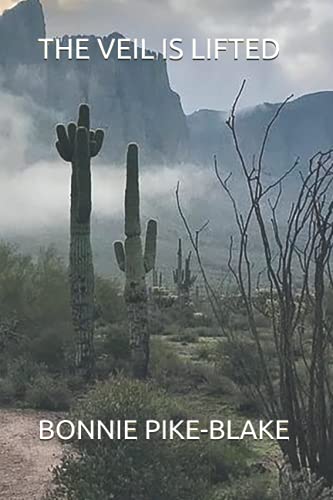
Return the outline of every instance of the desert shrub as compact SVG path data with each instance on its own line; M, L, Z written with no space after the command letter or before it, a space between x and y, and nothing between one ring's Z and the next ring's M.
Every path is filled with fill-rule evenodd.
M102 341L102 345L100 347L101 351L105 354L110 354L116 359L128 359L130 356L130 351L128 331L125 324L121 323L119 324L110 324L96 331L96 336L98 335Z
M209 498L209 500L278 500L277 492L275 488L272 488L270 475L265 474L259 474L248 477L242 477L238 479L232 479L222 488L217 489ZM287 498L283 498L283 500L287 500Z
M85 389L86 391L87 383L83 376L78 374L73 373L71 374L63 380L66 380L67 386L70 392L75 395L76 394L82 394L82 393Z
M215 337L220 335L220 331L216 328L211 327L207 326L197 326L196 329L197 332L199 337Z
M15 326L12 332L5 328L11 334L8 339L0 338L1 357L4 365L22 357L29 358L37 364L43 362L51 371L60 371L64 369L67 352L70 348L72 336L68 280L66 267L54 248L41 249L36 259L28 255L21 254L16 247L0 242L0 312L2 324L1 332L5 331L3 326L12 322Z
M328 488L323 478L318 478L307 470L303 469L302 471L296 472L292 471L291 467L287 465L280 470L280 482L279 486L280 492L280 499L283 500L333 500L333 488Z
M261 385L264 379L264 369L261 364L257 348L255 342L245 336L240 336L232 342L226 341L218 343L216 349L216 363L223 374L231 379L241 386L250 384L249 382ZM261 343L264 353L266 362L273 376L277 366L275 351L271 341L263 340ZM246 371L244 371L244 366Z
M256 311L254 317L257 328L262 328L271 329L272 325L272 319L265 315Z
M254 457L248 446L242 442L231 444L225 441L224 442L212 441L209 445L208 451L209 455L209 460L211 468L210 477L212 483L217 484L249 474L250 470L249 462Z
M67 270L62 259L53 246L40 250L37 260L34 264L31 280L31 296L24 297L27 304L26 317L31 327L32 331L39 331L51 325L67 322L71 322L68 276Z
M179 355L174 348L169 345L162 339L154 338L151 343L150 372L152 379L164 388L172 391L181 392L187 391L193 388L201 387L211 394L230 394L234 395L239 391L235 383L223 375L220 371L216 370L215 366L206 362L194 362Z
M71 394L64 380L55 378L45 374L43 375L39 375L27 389L25 398L27 405L35 409L51 410L56 411L69 409L71 398Z
M179 410L172 401L160 392L146 384L117 377L109 383L100 384L82 400L70 419L76 421L77 419L87 422L100 420L107 424L112 420L137 420L138 440L112 440L103 436L101 440L73 440L73 453L66 452L61 463L54 471L54 490L48 497L54 499L91 500L111 498L119 500L200 500L204 498L207 487L206 479L208 470L203 457L201 442L176 440L163 440L158 437L148 440L143 437L146 419L160 419L177 418Z
M30 256L22 255L14 245L1 242L0 245L0 307L2 316L12 315L13 311L17 312L19 316L23 316L27 311L27 305L26 300L27 296L32 290L33 263Z
M214 351L214 346L206 342L200 342L197 347L195 353L195 355L198 360L207 361L213 360L215 356Z
M170 340L174 341L175 342L190 343L194 343L198 342L199 338L199 336L196 328L188 327L186 328L180 329L178 334L174 335Z
M237 385L230 379L222 374L214 365L201 364L196 366L198 372L200 369L201 376L203 380L204 386L205 391L211 394L224 396L228 396L228 398L233 400L239 396L239 389Z
M163 335L168 336L178 336L180 332L180 328L178 324L174 322L170 322L169 324L165 325Z
M234 314L230 315L229 322L230 327L234 329L236 331L247 331L249 327L248 324L248 319L246 315L244 314L238 313L240 314Z
M55 324L51 324L40 331L28 342L25 349L30 355L31 359L37 363L44 363L50 372L62 372L66 370L68 366L68 360L71 354L74 350L74 338L72 326L68 322L62 323L58 322Z
M180 357L167 343L160 339L156 338L151 340L150 357L150 363L149 367L151 376L153 380L165 388L170 389L174 387L178 389L180 388L180 381L182 385L187 383L190 373L189 363L180 358Z
M15 399L15 388L13 383L10 379L6 377L7 378L0 379L0 404L2 405L6 405L12 403Z
M39 375L45 372L45 366L36 363L28 358L22 356L18 358L13 360L8 363L7 372L7 378L13 385L16 399L24 399L28 388L34 381Z
M99 378L106 378L111 373L117 373L121 371L127 372L129 368L130 353L130 349L128 331L126 326L123 322L116 324L108 324L97 329L95 338L96 366L96 373Z
M126 309L122 290L118 282L114 280L98 276L97 275L95 284L96 302L99 319L101 319L106 323L115 323L123 321L126 317ZM113 307L109 307L111 303Z

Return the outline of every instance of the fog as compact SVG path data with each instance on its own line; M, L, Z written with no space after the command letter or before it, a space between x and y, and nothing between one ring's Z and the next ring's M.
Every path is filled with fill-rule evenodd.
M45 147L35 141L36 124L34 120L38 113L36 106L28 99L17 97L1 92L0 97L1 106L0 119L0 230L4 234L21 234L45 228L59 227L68 223L69 214L71 165L56 157L54 145L50 144L50 159L31 162L31 150L34 157L38 157L38 147L43 152ZM178 180L184 188L183 201L186 207L193 199L197 201L206 199L214 181L213 176L196 166L184 165L180 167L152 166L147 171L142 164L140 180L143 217L156 216L156 212L163 213L167 210L176 211L175 190ZM125 165L104 165L93 160L92 172L93 178L93 209L95 217L119 219L123 216L125 177Z

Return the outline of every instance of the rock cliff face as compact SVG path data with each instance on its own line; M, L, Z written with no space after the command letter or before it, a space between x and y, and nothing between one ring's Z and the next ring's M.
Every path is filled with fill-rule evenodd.
M40 62L42 58L42 51L37 39L45 37L45 26L43 10L39 0L24 0L12 9L6 10L0 18L0 63L2 65L35 64Z
M96 37L90 36L90 60L79 61L57 60L50 55L48 62L43 60L42 47L36 40L45 36L45 25L42 7L39 0L25 0L10 10L6 11L0 19L0 63L3 67L3 85L12 92L19 95L28 95L40 106L51 111L51 115L61 116L64 120L73 119L80 101L91 103L95 124L106 129L107 137L104 159L115 161L123 161L127 144L132 141L137 142L140 146L142 159L147 162L164 162L171 163L187 157L188 132L186 118L182 109L179 96L171 90L165 61L159 57L155 60L118 60L113 57L106 61L97 50ZM118 40L123 36L115 32L105 39L105 47L113 37Z
M300 157L300 162L305 166L310 158L320 150L327 151L333 147L333 132L332 125L333 103L333 91L326 91L302 96L288 103L282 111L271 132L267 146L264 160L266 171L271 175L279 174L287 168L294 162L296 157ZM202 164L212 164L212 154L217 154L224 169L238 171L240 166L235 154L235 150L231 134L226 124L228 113L215 111L201 110L187 117L190 134L190 149L192 157ZM264 103L247 110L239 112L236 123L239 140L246 157L251 164L253 154L258 154L265 128L277 110L279 104Z
M216 154L227 169L237 171L239 164L235 155L231 134L225 124L227 114L223 112L202 110L186 117L183 112L179 96L171 90L165 61L160 57L155 60L117 60L114 54L107 62L103 59L94 36L90 36L90 61L55 60L52 56L44 62L42 46L37 40L45 37L45 24L42 6L39 0L24 0L0 16L0 85L9 92L30 97L27 101L35 104L28 109L36 125L34 141L29 154L34 161L40 152L43 156L55 153L50 146L54 140L54 126L57 121L72 120L81 101L90 103L93 109L93 126L103 127L106 131L106 139L103 151L103 161L123 162L127 144L132 141L139 143L143 163L167 163L171 165L183 161L211 165L212 155ZM299 155L304 162L318 150L333 147L332 119L333 109L333 92L322 92L304 96L289 103L279 117L268 144L265 162L270 175L276 175L287 167ZM252 155L258 152L264 128L279 105L266 103L240 113L237 121L240 140L247 158L252 162ZM108 47L111 39L119 40L122 36L117 32L104 39L104 46Z

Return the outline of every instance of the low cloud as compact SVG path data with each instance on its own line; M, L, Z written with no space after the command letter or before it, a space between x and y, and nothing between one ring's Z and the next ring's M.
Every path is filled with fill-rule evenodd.
M39 116L30 101L0 92L1 109L0 120L0 230L4 234L26 234L33 230L47 230L62 227L67 224L69 219L71 166L61 160L30 162L27 152L31 147L31 138L34 134L35 126L34 120ZM205 198L209 190L209 182L206 173L197 167L183 165L181 168L171 168L155 165L146 170L142 167L140 179L142 200L142 215L148 217L155 216L156 211L162 213L166 210L176 212L175 201L175 190L177 182L181 181L187 189L184 195L184 203L190 202L192 198ZM125 165L104 165L93 162L92 170L93 180L93 208L95 217L121 219L123 215L125 180ZM33 149L40 147L36 142Z

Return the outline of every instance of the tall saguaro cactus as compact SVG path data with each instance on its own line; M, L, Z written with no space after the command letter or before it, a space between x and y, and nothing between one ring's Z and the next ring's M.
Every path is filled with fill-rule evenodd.
M91 243L90 224L92 206L91 195L91 158L97 156L102 147L105 133L101 130L94 131L90 129L90 111L88 105L82 104L79 109L78 123L71 123L66 127L60 124L56 129L58 139L56 147L62 159L72 164L71 185L70 231L70 265L69 270L70 278L72 318L76 339L76 356L75 363L77 372L88 379L93 375L95 362L93 338L95 309L94 302L94 272Z
M173 271L174 281L175 285L176 283L177 289L178 299L182 307L183 306L187 305L190 299L190 291L196 280L197 276L193 275L190 267L191 257L191 251L185 259L185 268L183 268L182 240L180 239L178 240L177 263L177 268Z
M130 143L127 154L127 167L125 201L125 244L119 241L114 243L115 254L119 268L126 274L125 293L127 308L133 375L137 378L143 378L147 376L149 357L149 339L147 293L145 275L153 269L155 264L156 254L157 222L153 220L148 221L144 253L142 248L140 216L140 204L138 158L138 146Z

